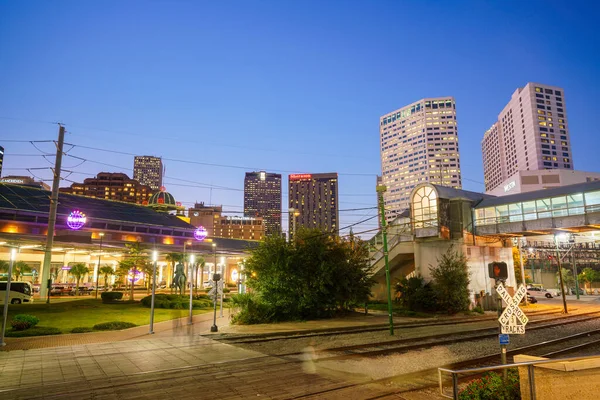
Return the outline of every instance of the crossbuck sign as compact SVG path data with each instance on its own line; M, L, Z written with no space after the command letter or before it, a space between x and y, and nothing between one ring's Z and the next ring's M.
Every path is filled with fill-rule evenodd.
M526 288L522 285L517 289L517 291L512 298L501 282L496 290L507 306L499 318L499 322L501 326L501 332L504 334L525 334L525 326L528 322L528 318L519 307L519 304L527 292Z

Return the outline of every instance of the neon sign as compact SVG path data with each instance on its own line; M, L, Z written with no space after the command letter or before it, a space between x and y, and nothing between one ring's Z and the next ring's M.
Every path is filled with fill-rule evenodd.
M194 238L199 241L202 241L207 237L208 233L206 229L202 226L200 226L195 230L194 234Z
M311 179L313 175L309 174L293 174L289 176L289 180L296 180Z
M82 228L85 224L87 220L87 219L86 215L78 210L76 210L71 212L67 218L67 223L68 227L74 230L78 230Z

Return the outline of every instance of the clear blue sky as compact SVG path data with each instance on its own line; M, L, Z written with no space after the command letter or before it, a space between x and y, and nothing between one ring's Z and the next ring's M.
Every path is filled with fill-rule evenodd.
M5 140L56 139L57 127L47 122L65 122L68 143L127 152L270 171L338 172L341 209L375 206L375 175L380 173L378 116L424 97L453 95L456 99L464 189L483 191L480 140L516 88L531 81L564 87L576 169L600 172L597 113L600 88L600 36L596 29L599 6L592 1L211 1L0 1L0 143L6 150L3 175L29 173L18 168L50 166L41 156L27 157L15 154L40 154L30 144L10 143ZM225 210L242 211L244 168L220 167L167 161L166 188L187 206L196 201L224 204ZM131 172L133 157L74 147L69 154L122 167L113 167L67 159L63 166L78 172L67 177L75 182L102 171ZM375 214L374 210L341 213L342 227ZM172 178L222 186L237 190L207 189ZM377 226L375 219L354 228L357 232ZM34 170L38 176L50 179L50 170ZM284 179L284 204L287 204L287 179ZM51 143L38 147L51 151Z

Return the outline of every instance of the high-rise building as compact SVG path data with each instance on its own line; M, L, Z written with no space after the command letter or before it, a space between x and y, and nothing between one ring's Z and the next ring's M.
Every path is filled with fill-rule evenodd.
M244 215L247 217L262 217L264 222L266 235L277 235L281 233L281 203L282 199L281 184L281 174L269 173L263 171L249 172L245 173L244 188Z
M162 160L160 157L148 156L134 156L134 174L133 178L142 184L150 186L154 190L158 190L162 186L163 168Z
M60 192L87 196L92 197L121 201L139 204L146 204L155 191L146 185L142 185L136 180L130 179L125 173L113 173L104 172L97 174L96 178L86 178L83 183L73 183L69 188L60 188Z
M533 83L528 83L523 87L518 89L512 94L512 98L500 113L498 119L484 135L482 142L485 186L486 191L492 191L519 171L551 169L573 169L573 161L563 88Z
M382 171L382 184L388 188L384 196L387 218L389 221L409 207L409 197L412 190L418 184L425 182L461 189L462 188L455 99L452 97L441 97L437 98L426 98L384 115L380 119L380 144Z
M209 237L218 237L249 240L260 240L264 238L265 234L265 227L263 218L244 217L236 216L222 216L222 206L205 206L204 203L196 203L193 208L188 209L188 216L190 219L190 224L197 227L202 226L206 229Z
M289 175L289 189L288 193L289 201L289 226L290 234L293 235L294 230L300 227L315 228L331 232L338 232L339 228L338 185L338 173L322 173L320 174L295 174Z

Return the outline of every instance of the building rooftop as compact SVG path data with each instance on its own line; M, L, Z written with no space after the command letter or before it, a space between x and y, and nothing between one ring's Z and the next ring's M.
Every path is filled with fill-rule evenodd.
M136 204L69 194L59 193L58 215L65 218L74 210L79 210L86 214L92 221L96 219L107 221L125 221L133 223L188 229L192 230L194 227L183 221L176 216L157 212L147 207ZM5 209L22 211L37 212L47 214L49 210L51 192L37 188L6 184L0 183L0 210Z

